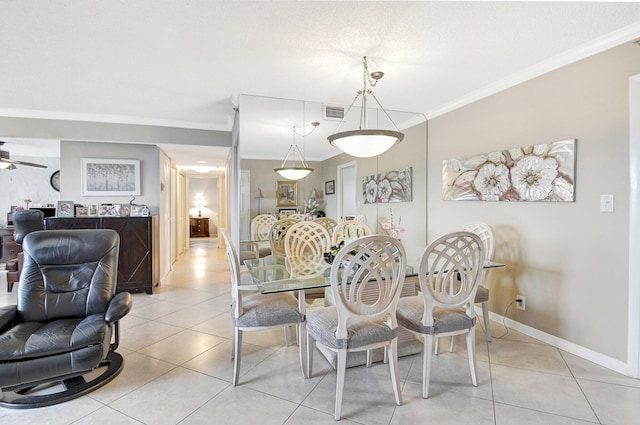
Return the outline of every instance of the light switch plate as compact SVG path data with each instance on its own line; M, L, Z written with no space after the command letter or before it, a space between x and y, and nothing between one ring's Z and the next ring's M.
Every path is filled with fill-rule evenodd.
M600 212L614 212L614 195L612 194L604 194L600 195Z

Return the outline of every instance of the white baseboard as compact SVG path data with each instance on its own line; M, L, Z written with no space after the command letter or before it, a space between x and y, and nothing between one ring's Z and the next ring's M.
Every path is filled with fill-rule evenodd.
M628 363L610 357L544 332L508 318L504 318L503 316L490 311L490 319L496 322L503 323L509 328L536 339L584 359L606 368L630 377ZM482 312L480 307L476 307L477 313L480 320L482 316ZM636 376L630 376L634 378L639 378Z

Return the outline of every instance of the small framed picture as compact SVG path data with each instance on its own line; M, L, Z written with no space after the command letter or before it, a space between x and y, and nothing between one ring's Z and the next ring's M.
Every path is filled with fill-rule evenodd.
M58 201L57 206L57 217L74 217L74 202L70 201Z
M89 208L86 206L77 206L75 209L75 213L77 217L84 217L89 216Z
M99 215L101 216L114 217L118 216L119 209L119 205L109 204L101 204L100 206Z
M131 205L130 210L130 216L134 217L138 217L142 216L142 210L143 206L139 205Z
M325 194L335 194L335 180L331 180L326 182L325 183L325 191L324 189Z
M97 204L90 204L87 206L88 210L88 216L98 216L99 210L99 205Z
M277 181L276 196L277 206L297 206L297 182L293 181Z
M135 217L145 217L149 216L149 210L147 206L145 205L131 205L130 208L130 216Z
M126 217L130 216L130 210L131 206L127 204L121 204L119 210L119 216L122 217Z

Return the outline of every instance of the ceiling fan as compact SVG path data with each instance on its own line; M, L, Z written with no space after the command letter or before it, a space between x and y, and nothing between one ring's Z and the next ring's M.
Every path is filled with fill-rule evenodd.
M0 169L16 169L15 165L23 165L41 168L47 168L47 166L39 164L21 161L13 160L10 159L10 155L8 151L1 150L1 148L5 143L4 141L0 141Z

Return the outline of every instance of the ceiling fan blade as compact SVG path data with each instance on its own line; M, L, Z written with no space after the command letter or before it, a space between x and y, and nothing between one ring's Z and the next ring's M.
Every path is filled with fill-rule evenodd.
M12 160L8 159L0 158L0 162L5 162L17 165L22 165L35 167L42 168L47 168L47 166L39 164L21 161Z

